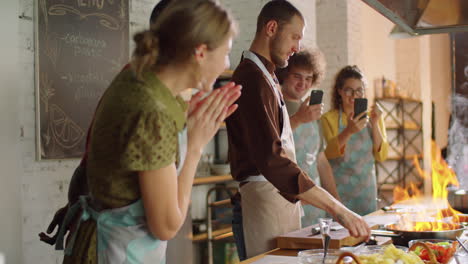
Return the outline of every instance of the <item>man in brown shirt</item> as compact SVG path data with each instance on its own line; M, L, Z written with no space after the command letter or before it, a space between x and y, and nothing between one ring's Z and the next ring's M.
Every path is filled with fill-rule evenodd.
M248 258L263 253L276 247L275 237L300 228L301 205L296 201L301 200L326 211L350 231L351 235L358 237L369 237L370 229L362 218L345 207L322 188L314 184L306 174L296 165L294 146L289 119L274 71L276 67L286 67L288 58L299 51L305 25L304 17L292 4L284 0L274 0L267 3L260 12L257 23L257 31L249 51L245 51L241 62L234 72L233 81L243 86L243 92L238 102L239 108L227 121L231 169L234 179L240 182L243 234ZM233 225L236 238L239 238L239 230Z

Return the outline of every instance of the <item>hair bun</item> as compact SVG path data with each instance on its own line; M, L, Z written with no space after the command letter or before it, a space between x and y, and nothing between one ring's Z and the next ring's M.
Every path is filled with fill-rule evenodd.
M135 34L134 39L134 40L136 44L135 54L142 56L150 54L154 50L158 48L158 39L154 32L149 30Z

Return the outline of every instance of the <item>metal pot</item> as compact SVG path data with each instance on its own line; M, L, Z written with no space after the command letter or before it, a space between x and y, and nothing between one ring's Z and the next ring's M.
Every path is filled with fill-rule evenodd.
M455 187L451 187L446 189L448 190L448 195L447 199L450 205L456 210L461 212L465 214L468 213L468 192L467 190L459 189Z
M374 236L378 236L391 237L394 245L408 246L408 242L412 240L419 239L441 239L454 240L463 233L465 228L459 224L453 224L454 228L450 230L436 231L411 231L399 230L397 224L388 224L384 226L384 230L372 230L371 234Z

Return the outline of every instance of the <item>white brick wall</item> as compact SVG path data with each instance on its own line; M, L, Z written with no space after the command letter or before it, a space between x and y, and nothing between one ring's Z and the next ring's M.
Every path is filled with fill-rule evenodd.
M347 11L347 15L348 21L347 25L348 33L347 31L348 41L348 64L353 65L357 65L362 69L363 61L363 54L362 35L362 27L360 18L362 14L361 13L361 9L363 4L361 0L354 0L350 1L346 1L348 4Z
M238 65L243 50L247 50L250 46L255 34L256 28L257 17L261 9L269 0L219 0L223 5L230 10L232 14L237 20L239 24L239 34L233 43L233 47L230 56L231 68L233 69ZM315 0L290 0L301 12L305 18L307 24L302 45L310 47L316 46L316 33Z
M318 46L325 55L327 63L327 71L326 76L321 85L321 89L325 91L323 100L326 112L331 106L331 96L333 81L335 76L339 69L348 64L349 59L348 42L348 1L336 0L317 0L316 15L317 13L317 40Z
M316 0L290 0L301 12L305 18L306 22L306 27L303 40L301 44L303 47L310 48L317 46L317 27L316 4Z
M265 3L269 1L265 0L221 0L220 2L227 8L231 11L232 14L238 22L239 34L233 43L232 50L230 54L230 59L231 69L234 69L239 63L242 53L242 51L248 49L254 36L256 29L256 22L258 14Z
M325 92L325 111L328 111L331 106L331 97L332 87L336 75L340 69L347 65L357 65L363 72L368 82L367 97L372 100L374 96L373 85L373 80L378 77L384 76L394 79L395 65L395 40L391 40L388 35L393 24L368 6L360 0L317 0L317 42L320 49L324 52L327 62L327 72L326 77L321 87Z
M396 65L398 65L396 72L396 77L401 86L407 90L409 95L416 98L421 98L420 87L421 78L420 69L421 56L420 51L420 37L414 38L397 40L396 45Z

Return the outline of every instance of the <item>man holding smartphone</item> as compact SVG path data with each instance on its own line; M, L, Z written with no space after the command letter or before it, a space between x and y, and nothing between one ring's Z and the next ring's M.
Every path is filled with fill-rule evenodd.
M339 198L333 174L332 169L324 153L325 145L319 121L322 114L323 105L322 101L323 91L316 89L324 78L326 65L324 57L320 50L315 49L310 51L304 50L293 55L288 62L288 67L277 70L277 75L282 88L286 106L290 117L294 137L297 163L309 176L316 184L321 186L337 199ZM318 218L327 216L325 211L307 204L303 204L304 215L301 219L302 228L317 223ZM303 99L310 91L310 96L304 100Z

